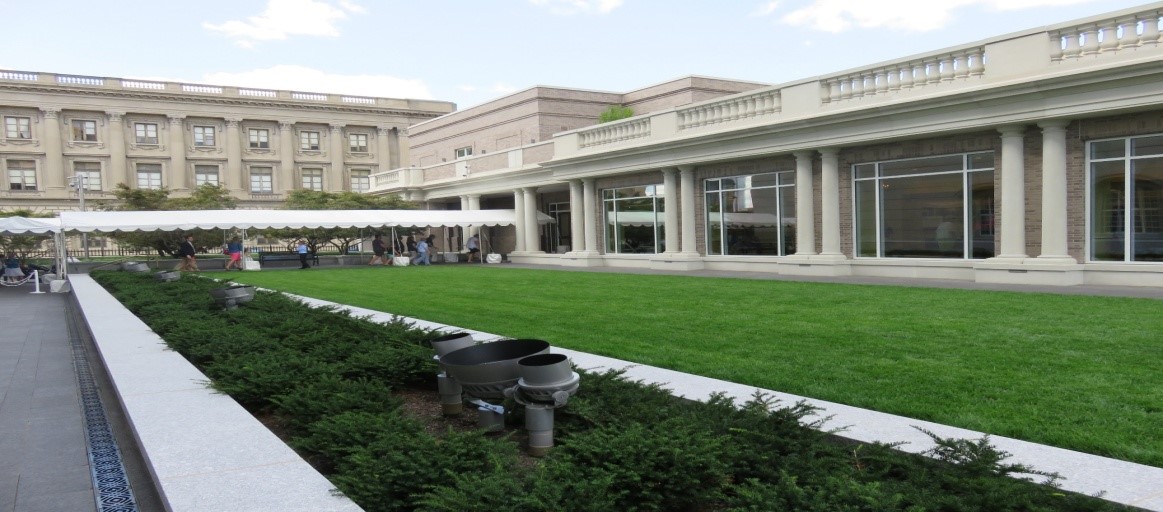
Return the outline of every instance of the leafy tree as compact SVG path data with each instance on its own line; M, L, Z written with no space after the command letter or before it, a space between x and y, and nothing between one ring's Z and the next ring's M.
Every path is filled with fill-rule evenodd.
M415 209L419 206L414 202L404 200L397 195L375 196L346 191L340 192L330 192L301 189L290 192L285 202L285 208L297 210L386 210ZM348 249L362 238L364 234L360 229L346 228L330 228L328 229L281 229L264 231L264 236L288 240L288 250L292 250L291 241L301 238L306 239L310 252L315 253L324 246L331 245L343 255Z
M29 255L41 249L43 243L46 239L46 235L0 235L0 255L14 254L22 261L27 259ZM26 209L18 209L9 211L0 211L0 217L50 218L55 215L49 214L39 214Z
M632 117L635 114L631 108L620 105L611 105L599 115L599 124L610 122Z
M170 191L166 188L154 189L132 189L123 183L119 183L114 191L117 201L98 204L100 209L108 211L146 211L233 209L237 204L226 188L220 186L205 184L194 190L190 197L178 198L169 198ZM112 233L107 235L123 245L141 249L151 249L157 251L158 255L176 257L179 246L186 235L193 235L200 250L220 244L208 242L220 239L220 233L198 229L187 231L171 231Z

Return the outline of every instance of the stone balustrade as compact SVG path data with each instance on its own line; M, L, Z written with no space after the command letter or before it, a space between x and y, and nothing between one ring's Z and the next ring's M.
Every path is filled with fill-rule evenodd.
M1059 62L1091 56L1108 55L1147 46L1156 47L1160 42L1160 12L1156 10L1149 10L1050 31L1050 58L1052 62Z
M924 87L982 76L985 72L984 46L978 47L902 62L827 78L821 81L821 101L825 104L897 91Z
M579 133L579 146L583 148L608 144L650 136L651 124L650 117L643 118L634 118L603 124Z
M455 180L465 178L459 173L458 164L468 168L467 176L516 170L527 165L531 165L550 160L553 156L554 141L544 141L519 147L503 149L488 153L484 153L459 160L420 167L408 167L393 169L372 174L370 192L379 193L398 191L407 188L433 184L442 181Z
M677 109L678 123L678 131L720 123L765 116L779 112L781 108L780 90L765 90L758 93L734 96L724 100L701 104L693 107Z
M250 99L260 98L284 101L366 106L431 110L441 113L451 111L451 103L432 100L415 100L371 97L242 87L220 86L134 79L129 79L7 70L0 70L0 85L6 82L30 82L48 86L71 88L147 91L172 94L192 94L202 96L215 96Z
M653 144L689 135L692 127L707 131L723 131L753 127L758 122L777 124L785 119L799 121L818 116L834 115L842 109L876 108L890 102L925 101L937 96L1049 78L1062 75L1062 65L1072 65L1071 73L1085 72L1088 67L1107 68L1121 61L1136 65L1163 60L1160 26L1163 2L1001 36L927 53L777 85L758 90L653 113L637 118L554 134L554 160L567 159L579 154L601 152L611 143L632 140L637 144Z

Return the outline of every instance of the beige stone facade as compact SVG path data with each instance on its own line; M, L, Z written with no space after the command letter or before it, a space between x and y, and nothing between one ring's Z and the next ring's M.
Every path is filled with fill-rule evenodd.
M432 157L378 175L372 193L400 192L442 208L468 208L473 201L555 212L571 226L546 227L520 215L512 255L513 260L553 264L748 270L786 274L917 277L1012 283L1163 285L1163 41L1158 30L1163 2L979 41L824 76L765 87L717 80L705 97L694 76L677 89L649 87L619 96L536 88L412 127L413 145ZM604 125L583 121L614 102L637 106L634 117ZM504 130L522 132L523 147L495 143ZM608 244L634 237L634 250ZM473 155L455 154L455 148L473 146ZM641 251L637 238L647 238L650 247Z
M119 182L134 188L166 187L179 197L203 182L224 185L244 208L277 207L290 189L309 188L332 191L369 189L371 175L400 165L406 139L399 136L409 125L450 112L456 107L449 102L365 97L67 75L37 72L0 71L0 165L6 180L0 191L0 209L25 209L48 212L75 209L79 201L73 184L82 176L88 200L110 199Z

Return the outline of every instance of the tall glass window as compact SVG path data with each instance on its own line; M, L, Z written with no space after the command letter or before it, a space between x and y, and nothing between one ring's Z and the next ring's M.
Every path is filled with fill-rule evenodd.
M273 193L273 172L271 167L252 167L250 170L250 189L251 193L260 194L269 194Z
M301 184L303 189L319 191L323 190L323 169L303 169L301 172Z
M1090 258L1096 261L1163 261L1163 135L1146 136L1090 142L1088 154L1090 175Z
M606 253L659 253L665 251L664 242L665 238L663 186L659 185L606 189L602 191L606 223Z
M795 171L710 179L705 181L706 215L706 254L711 255L787 255L795 252Z
M161 164L137 164L136 168L137 178L137 188L142 189L162 189L162 168Z
M861 257L879 257L981 259L994 256L994 152L982 152L860 164L854 166L856 254Z

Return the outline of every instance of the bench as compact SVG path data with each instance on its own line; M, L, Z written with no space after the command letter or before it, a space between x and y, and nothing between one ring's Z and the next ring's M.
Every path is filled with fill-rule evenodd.
M278 261L299 261L299 253L292 251L263 251L257 253L260 264L264 266L267 262ZM315 266L319 266L319 256L315 253L307 253L308 260Z

